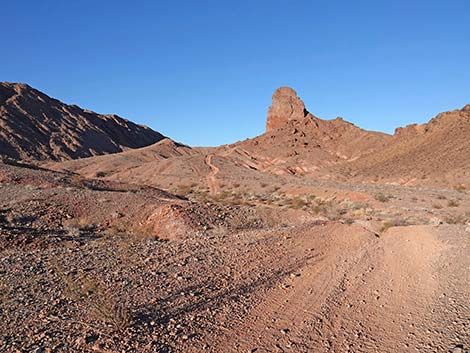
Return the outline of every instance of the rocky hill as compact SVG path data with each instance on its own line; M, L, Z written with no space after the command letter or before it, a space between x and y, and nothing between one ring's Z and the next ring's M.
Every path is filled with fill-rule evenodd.
M470 105L466 105L464 108L438 114L426 124L418 125L414 124L406 127L397 129L390 144L379 153L366 156L348 165L351 173L356 179L406 183L411 184L428 184L457 186L461 184L468 184L470 173Z
M159 141L165 137L147 127L133 123L116 115L105 115L86 110L74 105L65 104L25 84L1 82L0 87L0 155L16 159L35 160L67 160L105 154L121 152L127 149L143 147Z
M270 160L268 169L277 173L289 172L294 173L308 174L332 165L357 159L362 156L370 154L387 146L394 139L390 135L378 132L364 130L338 117L332 120L326 120L318 118L306 109L303 102L292 88L282 87L275 91L272 98L272 105L269 107L266 126L266 132L260 136L232 145L243 149L260 159Z

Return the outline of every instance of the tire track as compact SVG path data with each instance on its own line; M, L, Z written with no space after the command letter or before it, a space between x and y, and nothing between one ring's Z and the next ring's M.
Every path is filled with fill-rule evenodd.
M207 176L206 178L210 193L212 196L216 195L219 191L220 190L220 186L216 176L220 171L220 169L212 163L212 158L215 156L212 154L210 154L205 157L205 164L210 168L210 172Z

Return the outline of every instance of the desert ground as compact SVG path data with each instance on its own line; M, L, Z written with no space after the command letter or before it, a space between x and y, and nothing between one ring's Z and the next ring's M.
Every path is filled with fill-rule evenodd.
M93 129L87 114L75 106L73 118L87 120L76 131L70 118L64 125L74 139L52 146L46 141L33 154L34 128L26 140L13 138L11 118L25 114L33 118L35 104L45 104L51 109L48 117L60 125L70 109L39 95L42 103L34 103L38 93L28 87L5 88L2 110L3 156L0 166L0 352L436 352L464 353L470 350L470 194L467 133L470 129L470 106L440 115L425 126L410 126L390 135L362 130L340 119L324 121L310 114L292 89L276 90L268 116L266 133L256 138L218 147L200 148L182 145L149 130L132 126L133 135L144 131L149 140L144 147L110 138L112 151L92 139L82 140L78 131ZM125 124L116 117L93 116L110 124Z

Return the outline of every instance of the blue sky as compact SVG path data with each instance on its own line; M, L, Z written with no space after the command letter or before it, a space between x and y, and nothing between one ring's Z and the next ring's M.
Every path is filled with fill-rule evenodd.
M266 114L274 89L285 85L293 87L313 114L326 119L341 116L363 128L391 132L397 126L426 121L442 111L460 108L470 101L470 1L413 1L255 0L130 1L62 0L17 0L1 3L2 49L0 55L0 80L27 83L60 100L102 113L115 113L134 121L145 124L179 141L192 145L218 145L256 136L264 131Z

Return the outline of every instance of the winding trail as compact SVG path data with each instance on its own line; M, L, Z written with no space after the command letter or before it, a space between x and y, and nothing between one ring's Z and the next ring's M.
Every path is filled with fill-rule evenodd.
M211 195L215 195L219 192L220 188L218 181L216 177L220 170L219 168L212 163L212 158L215 156L212 154L210 154L205 157L205 164L210 168L210 172L207 176L206 178L209 189Z

